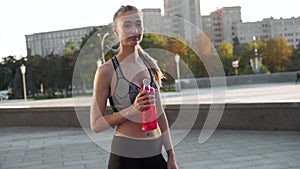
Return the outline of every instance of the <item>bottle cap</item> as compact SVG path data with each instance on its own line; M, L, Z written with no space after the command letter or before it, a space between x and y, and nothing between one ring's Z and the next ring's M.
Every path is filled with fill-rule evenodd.
M143 82L144 86L149 86L150 84L150 80L148 79L144 79Z

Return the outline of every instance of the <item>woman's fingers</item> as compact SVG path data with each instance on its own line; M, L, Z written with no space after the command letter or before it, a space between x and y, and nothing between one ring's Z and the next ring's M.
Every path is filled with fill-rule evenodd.
M138 104L134 107L136 107L136 109L140 110L140 111L146 108L150 107L154 105L156 100L155 101L155 97L154 95L150 95L150 94L144 91L142 92L141 92L137 95L136 99L135 104Z

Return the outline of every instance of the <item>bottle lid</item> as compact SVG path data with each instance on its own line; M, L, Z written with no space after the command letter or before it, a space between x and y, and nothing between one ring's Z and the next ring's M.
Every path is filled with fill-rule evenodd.
M143 79L143 82L144 86L149 86L150 84L150 80L148 79Z

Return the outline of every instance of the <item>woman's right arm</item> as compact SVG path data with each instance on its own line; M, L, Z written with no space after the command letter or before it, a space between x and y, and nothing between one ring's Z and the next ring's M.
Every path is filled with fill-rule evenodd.
M94 82L94 88L92 102L90 109L90 123L92 131L99 132L110 128L114 128L117 125L129 119L133 116L139 113L143 108L148 107L147 103L144 99L149 96L144 92L139 93L133 105L126 108L118 112L116 112L111 115L105 115L107 104L107 100L110 95L110 91L111 81L113 74L113 68L108 64L103 64L97 71L95 75Z

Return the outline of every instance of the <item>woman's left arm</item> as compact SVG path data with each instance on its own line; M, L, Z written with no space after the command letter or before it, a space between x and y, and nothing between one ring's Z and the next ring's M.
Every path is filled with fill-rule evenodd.
M176 163L174 150L173 147L170 132L168 121L162 104L160 93L161 92L157 91L156 98L157 102L156 103L156 108L158 115L158 123L162 132L162 137L164 146L166 151L167 151L168 159L167 161L168 165L168 169L177 169L178 167Z

